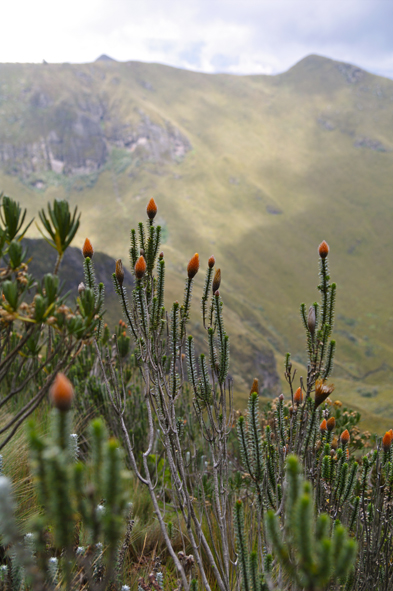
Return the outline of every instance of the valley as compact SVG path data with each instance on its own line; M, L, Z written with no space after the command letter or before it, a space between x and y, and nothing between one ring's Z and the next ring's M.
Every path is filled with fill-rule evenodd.
M304 337L299 311L301 301L308 306L318 298L318 245L323 239L329 243L331 276L338 284L336 327L337 352L333 380L337 387L333 397L362 410L367 423L379 431L393 419L393 319L392 300L393 204L393 81L367 73L357 67L310 55L285 73L274 76L241 76L201 74L155 64L132 62L98 61L91 64L0 64L0 190L18 200L34 216L51 199L67 199L82 212L81 227L72 246L80 247L88 235L97 250L128 262L129 232L145 215L146 204L152 196L158 204L158 221L163 227L163 249L168 266L167 285L170 299L182 299L188 259L198 251L204 266L212 252L222 272L221 292L225 305L224 316L231 341L231 367L238 406L244 406L254 376L263 382L264 396L271 397L281 392L284 355L290 350L301 375L305 375ZM197 274L190 330L203 348L198 299L202 290L204 273Z

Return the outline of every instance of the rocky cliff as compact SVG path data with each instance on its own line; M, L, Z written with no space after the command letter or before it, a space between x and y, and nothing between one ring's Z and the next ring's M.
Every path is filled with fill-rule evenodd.
M49 65L38 66L40 75L28 81L23 78L7 77L7 66L0 65L0 119L3 123L0 128L0 166L6 173L20 177L40 190L49 182L39 178L40 173L51 171L56 174L65 176L86 175L100 171L110 164L110 155L114 148L121 149L131 156L157 163L182 159L191 148L188 138L169 120L159 117L154 121L139 107L133 108L132 119L122 117L116 104L99 85L107 75L105 71L93 65L89 73L75 69L72 89L67 89L67 75L56 85L51 84L44 69L51 69ZM121 81L114 76L110 83L115 86Z

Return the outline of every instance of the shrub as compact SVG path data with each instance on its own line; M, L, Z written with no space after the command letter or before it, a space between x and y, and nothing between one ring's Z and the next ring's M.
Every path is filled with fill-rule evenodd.
M0 212L1 223L0 232L0 328L1 335L0 350L0 409L14 413L0 427L0 450L7 444L27 417L33 413L45 398L58 372L67 372L82 349L84 341L92 336L100 326L103 303L103 291L93 293L89 287L80 293L76 309L72 309L65 303L65 296L61 295L57 272L62 256L78 229L79 221L76 217L76 211L71 215L67 201L55 202L53 209L48 205L50 221L42 211L41 216L51 237L50 243L58 249L59 257L53 274L47 273L40 283L28 273L28 263L21 241L31 223L23 228L26 214L14 200L1 195Z
M168 588L230 591L241 587L247 591L284 590L388 589L393 577L391 536L393 479L392 433L387 433L377 447L366 452L369 441L356 430L359 416L330 401L334 386L329 383L336 343L332 340L336 287L331 281L328 267L329 247L324 241L319 248L321 303L300 307L308 356L307 377L298 381L288 353L285 363L285 376L288 386L287 402L282 394L260 415L258 380L253 381L247 411L235 424L229 366L229 341L224 322L221 275L213 256L207 261L200 305L206 350L188 332L194 280L202 265L197 252L188 260L182 304L177 301L167 311L165 300L166 260L160 249L161 228L154 223L158 207L152 199L147 206L147 221L131 232L130 261L136 284L130 295L125 288L123 262L117 259L112 279L125 315L113 335L103 323L103 286L96 283L91 242L86 240L83 251L84 283L79 287L78 310L64 320L49 280L30 311L31 324L40 326L36 344L51 351L58 339L72 340L78 357L62 358L62 365L49 366L51 358L45 352L51 378L46 378L40 390L42 396L52 387L62 386L61 395L52 397L58 407L52 415L53 435L48 440L40 438L32 426L29 432L41 517L31 525L30 547L16 531L9 480L1 480L0 502L9 519L3 520L3 543L8 544L8 562L2 572L7 580L24 581L26 586L59 584L63 589L119 589L130 584L143 590ZM83 461L74 464L75 438L70 439L69 384L58 372L64 366L77 389L73 404L80 415L102 414L107 429L123 443L125 461L148 495L158 526L157 549L163 539L167 551L161 555L168 573L172 564L176 571L177 583L157 565L147 578L128 579L123 566L133 527L125 512L131 481L123 478L118 443L106 437L103 421L95 420L78 454ZM18 337L12 335L17 323L28 331L19 303L4 325L14 340L10 351L18 350ZM20 272L22 258L7 245L7 273ZM53 297L53 322L47 321L48 297ZM13 301L13 288L5 287L6 307ZM74 227L75 215L66 226Z
M33 589L50 590L55 588L78 589L88 585L90 589L105 589L122 578L124 550L120 544L123 540L125 519L130 510L130 495L129 476L122 466L122 454L117 440L108 439L102 419L95 419L90 426L91 452L85 462L79 461L78 454L77 435L70 432L70 406L73 396L73 387L62 374L58 374L52 389L52 397L55 407L52 412L51 423L52 436L43 439L38 435L33 422L29 426L29 440L37 498L42 511L29 522L27 535L20 534L14 515L14 502L11 483L5 476L0 476L0 520L3 546L8 547L8 561L2 569L3 589ZM129 538L132 521L126 534Z

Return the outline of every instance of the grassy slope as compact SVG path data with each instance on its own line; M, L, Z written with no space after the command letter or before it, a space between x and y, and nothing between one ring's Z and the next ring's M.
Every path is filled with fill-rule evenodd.
M166 224L169 238L163 249L176 277L169 285L170 297L182 298L182 276L188 258L197 250L204 261L213 251L223 272L223 295L230 308L227 315L232 344L237 389L244 392L257 371L259 346L270 342L280 363L287 349L304 362L303 339L298 313L299 302L316 300L317 246L323 238L330 244L332 277L339 283L337 307L338 344L336 370L337 397L384 416L393 416L391 351L393 346L391 297L393 282L391 271L393 153L353 146L357 139L366 137L393 149L391 134L393 114L393 82L365 73L358 83L350 84L333 61L311 55L283 75L241 77L193 73L159 65L135 63L99 63L92 65L0 66L1 80L6 80L9 93L16 96L23 84L31 83L44 89L57 100L73 101L78 96L106 96L111 111L123 122L137 122L139 108L154 121L169 120L189 138L193 147L183 162L162 164L133 162L129 168L115 179L121 200L114 199L114 172L103 171L94 187L69 194L63 186L51 187L43 193L29 189L12 176L0 176L0 187L20 200L32 213L53 197L67 197L83 211L80 241L88 234L97 248L115 257L127 257L129 228L142 218L147 199L153 195L158 203L160 221ZM2 113L23 108L23 101L2 104ZM330 131L317 120L329 121ZM15 134L29 134L28 130L17 130ZM145 89L147 81L154 90Z

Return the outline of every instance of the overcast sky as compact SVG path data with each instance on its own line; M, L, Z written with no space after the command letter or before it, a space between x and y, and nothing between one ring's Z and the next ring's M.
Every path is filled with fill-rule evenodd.
M86 62L91 62L104 53L120 61L135 60L164 63L178 67L210 72L251 73L277 73L285 70L307 55L314 53L355 64L375 73L393 77L393 0L68 0L61 2L54 0L0 0L0 62Z

